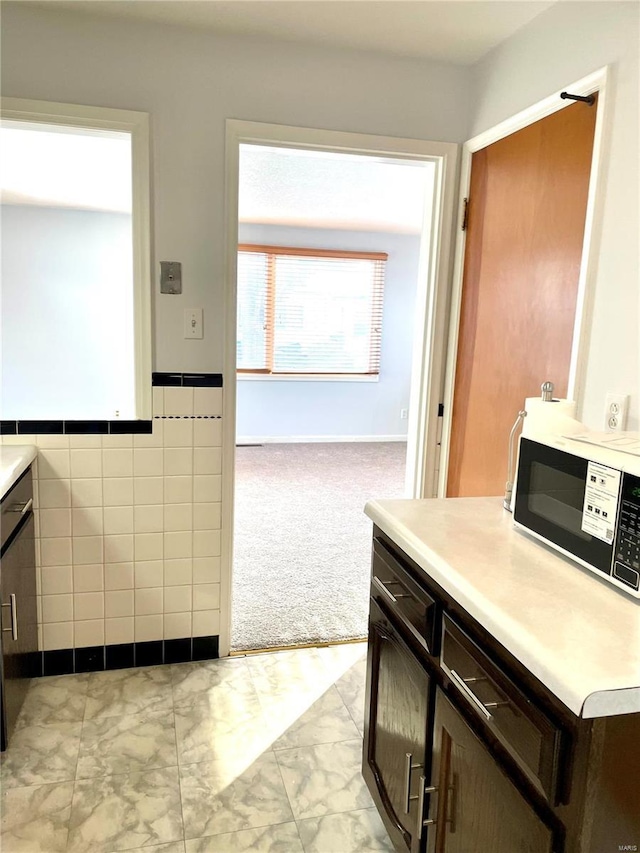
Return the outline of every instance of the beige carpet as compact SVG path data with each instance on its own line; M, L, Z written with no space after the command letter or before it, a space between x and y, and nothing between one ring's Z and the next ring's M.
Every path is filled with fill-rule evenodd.
M243 650L349 639L366 636L372 524L362 511L368 498L403 497L407 444L399 442L379 443L281 444L237 448L232 627L232 650Z

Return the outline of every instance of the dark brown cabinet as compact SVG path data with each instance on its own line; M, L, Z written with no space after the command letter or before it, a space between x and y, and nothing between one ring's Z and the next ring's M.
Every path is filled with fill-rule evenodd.
M640 850L640 785L636 784L640 755L640 713L594 718L577 717L500 644L440 586L376 526L374 534L367 671L367 710L362 773L394 846L401 853L605 853L609 850Z
M553 833L541 820L517 788L503 772L487 748L473 732L464 719L439 688L435 708L432 776L437 790L432 796L429 817L433 827L427 848L428 853L471 853L475 851L515 851L519 853L554 853Z
M425 788L425 777L428 771L427 758L430 753L429 700L430 692L430 678L381 609L374 601L371 606L370 639L370 682L368 686L371 701L365 740L367 747L366 774L374 787L376 798L387 816L388 828L398 844L403 844L414 853L421 850L424 805L420 790Z
M29 469L2 501L2 549L0 559L1 647L1 749L6 748L29 685L30 678L37 674L38 639L37 624L36 580L31 473Z

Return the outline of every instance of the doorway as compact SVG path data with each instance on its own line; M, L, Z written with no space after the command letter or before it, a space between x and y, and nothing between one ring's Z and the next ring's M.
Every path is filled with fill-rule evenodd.
M414 309L421 252L429 252L422 232L425 205L432 205L435 164L267 146L240 146L237 357L236 458L232 650L239 651L361 639L367 634L370 525L362 511L368 497L404 497Z
M422 318L415 325L424 330L415 348L420 355L418 375L413 377L409 407L409 442L413 447L409 464L409 495L432 494L434 463L429 457L430 443L435 446L435 430L427 437L427 425L431 415L435 427L438 391L433 392L433 374L442 368L442 347L446 314L446 279L448 271L448 247L449 226L452 216L452 195L455 176L456 146L404 140L382 139L356 135L229 122L228 133L228 172L229 176L228 223L230 239L228 243L229 295L235 297L238 235L237 224L240 145L244 143L256 145L268 143L272 145L332 153L364 154L370 157L433 162L435 192L425 216L425 229L430 238L428 252L421 258L419 278L420 284L415 314ZM227 448L233 455L236 436L236 382L225 381L225 435ZM232 555L232 529L229 525L223 547L222 595L229 601L231 597ZM236 358L236 341L227 339L225 377L235 376ZM221 651L225 654L225 640L231 646L231 609L225 622L223 611L221 635ZM233 305L227 304L227 328L236 329L236 298ZM233 499L234 477L228 475L222 486ZM365 570L368 576L368 554Z

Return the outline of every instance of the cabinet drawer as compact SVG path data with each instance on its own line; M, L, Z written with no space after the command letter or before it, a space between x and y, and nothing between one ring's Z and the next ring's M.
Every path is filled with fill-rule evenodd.
M562 732L543 711L533 704L516 684L491 660L478 647L451 619L444 616L441 665L451 682L506 749L532 782L552 800L556 794L558 758L562 740Z
M439 630L437 629L438 607L436 600L417 584L400 561L380 539L373 538L373 558L371 594L373 598L381 600L410 631L431 655L437 654L436 645L439 639Z
M28 514L32 507L32 481L31 468L29 468L1 501L0 508L0 528L3 548L18 525Z

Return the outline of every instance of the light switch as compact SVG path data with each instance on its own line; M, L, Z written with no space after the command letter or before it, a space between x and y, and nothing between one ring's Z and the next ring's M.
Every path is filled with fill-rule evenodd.
M203 339L203 308L193 308L184 310L184 338L197 339Z

